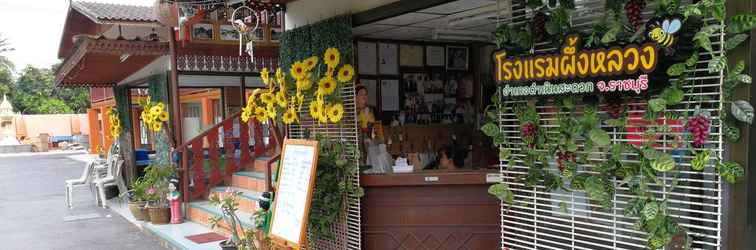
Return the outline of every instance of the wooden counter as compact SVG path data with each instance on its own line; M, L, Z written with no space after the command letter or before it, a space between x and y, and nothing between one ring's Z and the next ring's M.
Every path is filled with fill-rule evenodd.
M428 171L398 174L362 175L360 181L365 190L365 195L362 199L362 221L363 249L497 249L500 245L500 201L487 193L486 174L499 171L471 171L450 172Z

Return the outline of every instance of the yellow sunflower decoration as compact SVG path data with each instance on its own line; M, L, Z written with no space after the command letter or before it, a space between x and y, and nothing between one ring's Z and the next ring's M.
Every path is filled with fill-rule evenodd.
M331 105L328 109L328 115L327 113L328 118L332 123L336 123L340 122L343 117L344 112L344 108L342 104L339 103Z
M298 120L296 109L290 108L284 114L282 119L284 124L286 124L288 125L293 123Z
M328 48L325 53L324 57L324 61L326 65L330 68L334 68L339 64L340 60L340 52L335 48Z
M305 63L299 62L295 62L292 66L291 71L290 69L292 77L299 81L307 76L306 67Z
M119 118L118 117L118 112L112 109L109 113L109 121L111 125L110 128L111 137L115 139L117 139L120 135L122 131L122 126Z
M319 60L317 56L311 56L304 61L304 65L305 65L307 71L310 71L315 68Z
M282 108L286 108L288 105L287 98L284 91L279 91L276 95L276 103Z
M317 120L320 116L321 112L321 108L317 101L311 101L310 104L309 109L310 107L310 116Z
M261 94L260 98L263 103L267 105L271 105L274 104L275 100L275 96L274 94L270 92L266 92L266 93Z
M337 82L331 77L326 76L319 81L319 86L317 92L317 94L322 95L329 95L333 93L336 88Z
M342 66L338 73L337 77L339 81L343 83L351 81L354 75L354 68L349 64L347 64Z
M149 97L144 105L143 110L140 116L146 127L150 130L154 132L158 132L162 129L163 123L169 121L169 115L165 109L165 105L161 102L153 103L149 103Z

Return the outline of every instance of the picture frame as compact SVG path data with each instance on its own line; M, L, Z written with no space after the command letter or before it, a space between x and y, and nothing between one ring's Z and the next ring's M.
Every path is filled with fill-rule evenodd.
M193 24L191 30L191 36L192 40L203 40L210 41L214 39L215 37L215 26L213 23L205 22L198 22L200 23Z
M441 67L445 66L445 51L444 47L440 46L426 46L425 51L426 65L429 66L433 67L434 66Z
M239 41L240 33L236 30L234 26L230 24L222 24L220 25L219 26L219 40L224 41L234 41L238 42Z
M420 45L400 44L400 66L419 67L424 67L423 60L423 54L424 46Z
M384 75L398 75L399 71L398 52L398 44L390 43L378 43L378 68L379 74Z
M460 46L446 46L446 70L467 70L469 63L469 54L468 47Z

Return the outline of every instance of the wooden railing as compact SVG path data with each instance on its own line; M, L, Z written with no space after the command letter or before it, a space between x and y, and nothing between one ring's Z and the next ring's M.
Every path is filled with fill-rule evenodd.
M265 166L270 166L271 161L277 157L279 149L280 136L272 126L264 126L256 120L252 119L247 123L241 121L240 113L236 113L179 146L176 150L180 155L180 165L182 192L184 197L183 201L188 204L191 200L207 196L212 188L226 182L230 184L231 178L235 172L243 168L248 164L253 164L258 156L266 155L271 156ZM269 184L271 173L270 167L266 167L266 178ZM263 132L266 128L270 130L267 137ZM237 123L238 131L234 131ZM268 143L263 139L268 137ZM250 130L253 134L250 137Z

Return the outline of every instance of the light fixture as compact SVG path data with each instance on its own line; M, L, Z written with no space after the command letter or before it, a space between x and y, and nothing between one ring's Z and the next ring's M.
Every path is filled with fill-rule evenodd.
M457 30L445 29L435 29L433 33L433 38L437 40L449 40L472 41L483 41L487 42L492 41L491 33L487 32L479 31Z

